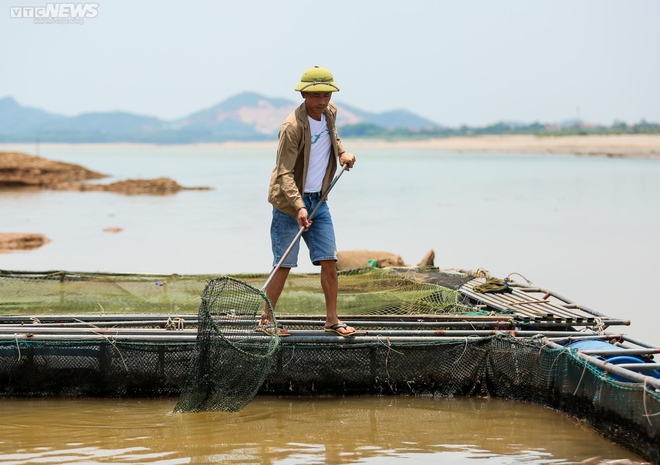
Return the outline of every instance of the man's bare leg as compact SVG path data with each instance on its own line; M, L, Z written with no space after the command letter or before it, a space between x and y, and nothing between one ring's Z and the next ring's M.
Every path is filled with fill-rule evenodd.
M333 259L320 261L321 267L321 283L325 298L326 306L326 316L325 329L329 328L334 325L339 324L343 324L339 318L337 312L338 277L336 267L336 263ZM351 334L355 332L355 328L348 326L346 328L338 327L337 332L343 335Z
M266 294L270 302L273 309L273 311L282 292L291 268L280 267L275 273L266 290ZM267 310L266 304L260 320L260 325L271 323ZM290 333L284 328L279 328L280 335L287 335Z

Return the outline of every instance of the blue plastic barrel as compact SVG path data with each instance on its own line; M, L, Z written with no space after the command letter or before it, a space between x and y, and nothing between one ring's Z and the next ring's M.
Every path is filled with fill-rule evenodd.
M614 345L602 340L591 339L589 340L582 340L573 342L567 345L570 347L580 351L597 350L623 350L623 348ZM634 363L647 363L647 360L640 356L628 355L619 355L599 356L593 355L598 359L603 360L615 365ZM660 372L657 370L633 370L643 375L654 377L660 379ZM610 376L614 379L625 382L634 382L630 380L610 373Z
M602 340L598 339L586 339L572 342L567 346L580 350L624 350L620 347L614 345Z

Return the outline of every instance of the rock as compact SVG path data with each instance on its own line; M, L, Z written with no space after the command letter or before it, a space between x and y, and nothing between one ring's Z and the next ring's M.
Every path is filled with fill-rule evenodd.
M338 252L337 269L340 271L353 269L366 268L375 265L376 267L381 268L397 266L406 266L402 258L398 255L389 252L379 251L357 250L351 251L342 251Z
M54 161L39 157L15 152L0 152L0 185L28 185L45 187L66 182L74 182L104 178L106 175L92 171L78 165Z
M109 184L90 184L79 182L107 177L106 175L88 170L82 166L54 161L39 157L15 152L0 152L0 185L13 186L28 185L55 190L90 191L105 191L133 195L149 194L154 195L164 195L176 193L182 190L210 190L210 187L196 187L190 188L181 186L173 180L168 178L162 178L143 180L131 180L121 181Z
M432 248L423 258L419 264L416 266L423 267L434 267L435 252Z
M63 183L51 186L52 189L59 190L94 191L102 191L120 193L128 195L140 195L144 194L161 195L173 194L183 190L210 190L210 187L199 187L189 188L181 186L175 181L169 178L159 178L148 180L131 180L121 181L109 184L93 184L71 183Z
M0 233L0 253L7 253L16 250L29 250L38 248L51 241L42 234L28 233Z

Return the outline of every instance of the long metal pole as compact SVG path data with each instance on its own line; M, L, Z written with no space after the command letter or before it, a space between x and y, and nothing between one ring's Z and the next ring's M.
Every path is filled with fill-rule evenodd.
M375 331L365 332L361 331L349 340L337 335L317 331L291 330L292 336L285 339L289 342L346 342L351 343L377 341L381 341L387 338L393 341L399 340L425 342L435 340L442 340L453 337L467 337L484 338L495 335L504 334L519 338L527 338L537 336L549 337L555 335L566 337L575 336L577 332L494 330L449 330L427 331ZM107 339L115 341L126 340L141 341L145 342L154 341L185 340L196 337L196 332L190 330L178 331L164 331L125 333L127 332L96 330L98 331L89 331L71 332L67 334L53 332L35 333L28 332L9 334L0 334L0 340L34 341L39 340L58 340L62 341L75 340L90 340ZM243 339L258 340L264 337L259 332L253 335L245 336L240 336L227 335L228 340L238 338Z

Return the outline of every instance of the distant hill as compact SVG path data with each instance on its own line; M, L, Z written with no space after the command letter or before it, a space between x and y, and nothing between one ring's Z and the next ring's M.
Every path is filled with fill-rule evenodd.
M405 109L399 109L377 114L365 112L345 104L338 104L341 108L342 112L348 112L355 116L356 120L345 123L354 124L365 123L383 127L387 129L412 129L437 128L441 126L430 120L421 117ZM341 112L340 114L340 122L341 120Z
M35 127L39 127L65 118L66 117L46 112L43 110L22 106L14 99L10 97L6 97L0 100L0 132L5 133L20 133L33 131Z
M203 109L181 118L170 120L124 112L104 112L86 113L72 117L55 114L41 109L24 106L11 97L0 98L0 142L125 142L169 144L238 141L262 141L275 140L282 120L302 102L300 98L293 100L267 97L258 93L244 92L231 97L213 106ZM615 121L611 126L598 125L576 120L559 123L528 123L504 121L485 126L452 128L440 125L404 109L393 110L381 113L372 113L335 101L339 109L337 124L342 137L392 139L429 138L456 136L472 136L497 134L574 135L599 134L660 134L660 124L643 120L634 124Z
M32 142L36 140L44 142L125 142L178 143L275 140L281 123L285 117L299 105L301 101L267 97L256 93L246 92L231 97L213 106L174 120L167 120L124 112L108 112L86 113L73 117L64 116L21 105L12 97L0 98L0 142ZM436 123L418 116L406 110L396 110L383 113L371 113L336 102L340 110L337 124L341 131L341 126L361 127L360 125L374 126L383 131L396 130L418 131L424 128L441 128Z

